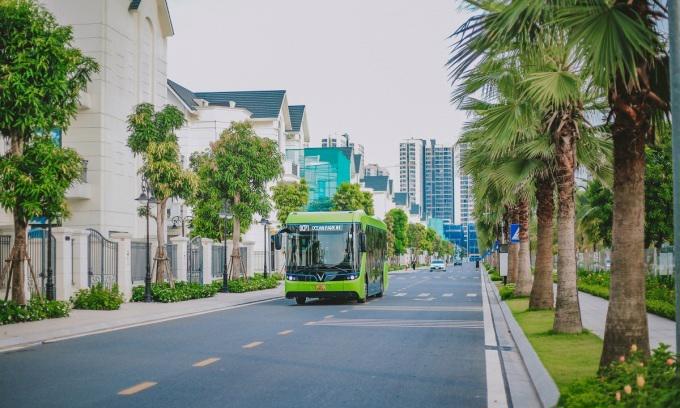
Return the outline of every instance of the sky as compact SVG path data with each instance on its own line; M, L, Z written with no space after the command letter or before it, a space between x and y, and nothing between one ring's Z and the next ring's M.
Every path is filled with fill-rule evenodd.
M447 37L468 17L456 0L284 0L168 0L175 33L168 41L168 77L194 91L287 89L289 104L306 104L312 146L319 146L321 138L337 132L350 134L350 140L365 145L366 162L388 166L392 175L397 175L399 140L410 137L436 139L438 143L452 145L455 141L467 116L449 103L451 87L447 79L446 62L452 41Z

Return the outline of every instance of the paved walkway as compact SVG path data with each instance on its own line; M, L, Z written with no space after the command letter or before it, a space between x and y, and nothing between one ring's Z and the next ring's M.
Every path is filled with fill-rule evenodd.
M583 292L579 292L579 299L583 326L602 338L604 337L605 324L608 305L608 300L588 294ZM651 348L656 348L661 342L671 346L671 350L676 350L675 343L675 321L657 316L653 314L647 313L648 318L650 342Z
M283 295L283 283L278 288L253 292L224 294L218 293L215 297L172 303L124 303L119 310L111 311L72 310L69 317L0 326L0 352L11 350L37 344L126 328L228 309L255 302L279 298Z

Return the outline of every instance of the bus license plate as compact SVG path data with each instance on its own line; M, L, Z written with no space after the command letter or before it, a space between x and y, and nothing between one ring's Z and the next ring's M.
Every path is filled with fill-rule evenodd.
M320 285L316 285L316 290L319 291L326 291L326 285L322 284L318 284Z

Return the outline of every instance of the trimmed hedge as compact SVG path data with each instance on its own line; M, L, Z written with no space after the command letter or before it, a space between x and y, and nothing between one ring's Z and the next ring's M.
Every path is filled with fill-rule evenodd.
M174 289L170 287L169 283L152 283L151 288L152 297L153 301L165 303L176 302L194 299L212 297L218 292L218 287L211 285L204 285L196 283L181 282L175 282ZM131 300L134 302L139 302L144 300L144 285L133 287Z
M22 322L35 321L52 318L68 317L71 305L67 302L61 301L51 301L40 298L32 298L27 305L18 305L11 301L0 301L0 325Z
M124 301L123 295L119 290L118 285L114 285L111 289L105 288L101 283L89 289L80 289L71 299L74 309L97 310L118 310Z
M249 279L228 280L228 285L229 291L233 293L240 293L276 288L279 282L279 276L269 276L265 279L262 275L258 274L254 277ZM220 290L222 286L222 281L214 281L212 285L216 290Z
M674 283L673 276L647 276L646 281L646 307L648 312L667 318L675 320ZM578 270L578 281L577 285L579 290L605 299L609 299L610 275L608 272L596 272L584 270Z

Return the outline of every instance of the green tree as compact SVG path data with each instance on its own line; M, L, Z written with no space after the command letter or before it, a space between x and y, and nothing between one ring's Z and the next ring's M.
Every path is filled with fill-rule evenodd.
M147 181L157 202L155 219L157 231L157 246L154 262L156 273L156 281L161 282L165 279L172 280L166 248L167 236L167 229L166 222L168 201L172 198L188 199L192 194L196 184L194 174L184 169L180 160L179 146L175 131L181 128L185 123L184 115L179 109L171 105L166 105L161 111L156 111L154 105L149 103L143 103L136 106L133 113L129 115L127 119L129 135L127 143L133 154L142 156L143 164L139 172ZM140 213L147 211L145 206Z
M232 228L233 251L231 256L232 262L232 278L240 277L243 273L240 252L240 241L241 231L249 228L255 213L265 217L271 210L271 205L267 191L267 185L282 174L282 157L274 140L257 137L251 122L236 122L223 132L218 140L211 145L210 150L192 157L192 166L197 173L199 180L197 192L192 200L194 208L193 232L198 235L215 239L224 240L223 225L219 218L220 209L226 204L233 213L234 217L229 223Z
M387 213L385 217L385 222L388 228L388 233L390 237L391 247L392 254L398 256L404 254L407 246L407 237L408 217L402 209L394 208Z
M60 26L49 12L33 0L2 0L0 4L0 134L9 141L9 151L3 158L3 168L18 178L15 182L2 176L10 184L3 184L2 201L1 205L13 214L15 239L11 253L12 299L20 304L25 304L24 281L24 260L26 259L27 227L30 218L44 212L36 210L36 203L47 202L59 202L47 210L57 216L62 209L65 190L75 177L70 177L78 167L70 151L49 150L41 141L32 142L37 136L55 128L65 131L77 113L79 93L85 89L91 74L98 70L98 65L93 59L83 55L81 51L71 46L73 40L72 27ZM22 158L30 148L47 154L45 160L63 161L65 174L52 173L54 186L48 186L50 179L44 179L42 184L31 183L32 177L42 169L26 167L35 159Z
M299 182L281 182L272 188L272 198L277 214L277 219L281 225L285 224L287 217L291 212L302 211L308 203L309 197L309 189L304 178Z
M362 191L359 184L345 183L341 183L332 199L332 209L335 211L347 211L364 210L365 213L372 216L374 212L373 201L371 193Z
M673 243L673 221L671 215L673 211L673 190L672 181L673 173L672 166L673 162L671 137L669 132L662 132L658 144L647 147L646 158L645 197L645 247L652 245L659 250L664 242Z
M411 249L411 253L412 261L417 261L419 255L422 253L423 249L427 244L424 242L426 238L426 228L424 225L417 223L409 223L407 227L407 246Z

